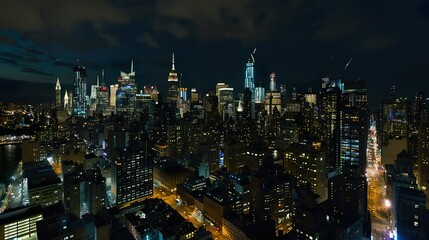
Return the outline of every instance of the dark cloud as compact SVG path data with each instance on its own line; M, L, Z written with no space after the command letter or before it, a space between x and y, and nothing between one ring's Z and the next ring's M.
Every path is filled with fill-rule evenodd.
M392 47L398 40L397 38L391 37L373 37L365 40L363 44L363 48L368 49L386 49Z
M53 63L54 65L59 66L66 67L71 69L76 65L73 63L61 61L60 59L55 59L55 61Z
M4 57L0 57L0 61L7 64L16 65L18 64L16 59Z
M38 31L48 29L55 29L65 31L70 31L75 27L85 21L94 22L102 22L118 24L123 24L129 21L128 15L123 11L114 7L109 0L96 0L88 1L84 0L66 1L58 1L43 0L39 1L29 1L24 4L19 1L9 1L7 5L3 6L0 10L0 28L10 30L25 32Z
M109 78L115 82L119 71L129 69L129 60L134 59L135 67L142 78L154 80L153 84L163 84L170 67L172 50L176 52L178 69L184 73L189 84L212 86L215 81L235 81L237 86L242 87L243 65L254 46L261 47L257 54L257 72L265 82L268 71L278 71L279 81L298 81L302 84L318 80L321 74L330 71L340 71L351 55L354 59L349 71L356 70L356 76L376 79L381 82L385 79L404 79L412 77L421 78L428 75L424 71L429 54L425 47L429 39L429 2L424 0L408 1L399 0L361 1L332 0L328 1L302 0L207 0L160 0L156 1L122 0L91 0L62 1L40 0L23 3L11 0L6 7L0 9L0 28L9 32L0 35L0 43L7 45L6 55L0 53L1 61L5 64L17 64L37 69L42 62L46 72L62 73L72 80L73 76L71 69L76 63L72 60L79 57L93 77L103 66L109 74ZM336 59L329 62L329 51ZM371 84L381 84L371 80ZM18 33L12 37L11 33Z
M149 45L151 47L155 48L159 48L160 46L160 44L155 40L153 36L148 33L144 32L146 33L141 34L137 39L138 42Z
M28 48L24 51L30 55L42 55L46 53L43 50L39 49L32 48Z
M18 45L16 41L11 37L10 36L0 35L0 43L3 44L14 46L17 46Z
M22 67L22 71L27 73L31 73L40 75L49 76L54 76L53 74L37 69L30 67Z

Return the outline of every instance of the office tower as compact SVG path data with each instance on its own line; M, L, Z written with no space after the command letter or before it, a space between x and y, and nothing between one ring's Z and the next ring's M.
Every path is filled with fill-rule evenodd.
M201 164L200 162L198 169L200 177L201 176L208 177L214 172L220 169L220 164L219 153L220 149L219 148L219 144L213 143L211 143L207 141L202 141L198 146L198 150L199 154L201 157Z
M406 188L402 188L397 189L397 202L395 203L396 209L396 217L397 239L426 239L429 235L427 228L428 215L428 211L426 208L426 197L423 191L415 189Z
M280 113L282 112L281 105L281 96L279 91L268 91L265 96L265 110L266 110L268 115L272 115L274 111L278 111Z
M114 163L112 167L112 186L111 184L113 199L118 207L124 207L134 202L140 201L147 197L151 196L153 192L153 164L152 160L145 150L137 148L128 148L124 149L116 149L112 154L112 163Z
M128 115L133 113L135 109L135 99L137 92L137 86L135 78L136 74L134 70L133 61L131 61L131 69L130 73L126 73L121 71L120 76L118 79L118 89L116 92L116 112L121 115Z
M246 163L246 159L248 158L247 154L248 148L246 144L245 143L237 142L230 142L224 145L224 164L230 172L235 173L239 171Z
M34 162L23 164L23 178L27 185L27 189L29 201L31 205L35 204L39 204L43 206L49 206L57 203L62 200L63 189L63 185L60 178L56 174L53 170L51 165L46 161L42 161L38 162Z
M91 111L95 111L98 103L98 97L97 99L99 87L99 76L97 75L96 83L95 85L91 85L90 102L89 104L90 108Z
M256 82L255 87L255 108L257 108L257 106L256 105L261 104L263 105L265 101L265 89L264 85L261 81L257 81L259 82ZM263 110L263 106L260 110L261 111Z
M359 81L349 82L346 83L344 92L342 96L341 118L340 141L340 159L337 170L341 172L344 166L354 165L360 167L360 173L363 175L366 169L366 163L367 159L366 157L368 134L369 119L368 114L368 103L366 90L364 81L360 80Z
M392 203L392 221L396 227L397 222L401 217L397 214L397 210L401 207L397 205L398 201L401 196L399 191L403 188L412 189L418 190L416 175L415 177L413 167L414 169L415 159L406 151L404 150L398 154L394 163L395 164L387 164L386 166L387 186L388 184L387 194Z
M273 71L270 75L270 91L277 91L276 82L276 75Z
M255 51L252 52L254 53L251 53L247 63L246 62L245 77L245 82L244 86L245 90L247 87L251 92L251 117L254 118L255 116L255 79L254 66L255 62L254 55Z
M106 188L105 177L103 177L99 168L94 168L96 169L87 170L85 173L85 205L87 208L87 212L88 212L94 215L98 214L98 213L105 208Z
M8 212L4 213L0 215L0 239L10 240L17 239L37 239L37 233L36 222L43 220L43 208L39 205L33 205L31 206L26 206L12 209Z
M188 99L188 95L187 93L188 89L184 87L181 87L178 89L179 93L179 101L177 102L177 106L179 110L181 118L183 118L183 115L188 112L190 111L190 102Z
M143 93L145 94L149 94L151 97L153 101L157 102L158 100L159 91L157 90L157 86L144 86L144 88Z
M234 120L235 112L235 110L234 110L232 105L234 100L233 90L235 90L232 88L220 88L219 91L219 97L218 95L219 100L219 104L218 106L220 115L223 120L224 121L228 120L231 116Z
M69 101L68 106L68 112L70 116L73 112L73 103L74 99L73 96L73 92L69 91L71 92L68 92Z
M285 109L286 108L287 96L286 88L286 84L280 84L281 101L281 105L282 109Z
M40 142L35 140L31 140L29 139L27 140L23 140L22 143L21 147L22 149L22 155L21 160L23 163L27 162L40 161L44 159L41 156L42 147Z
M218 108L219 108L218 103L218 97L212 93L208 93L204 95L203 102L205 113L205 123L216 123L219 117L219 113Z
M186 101L188 100L187 93L188 89L183 87L182 87L180 88L179 89L179 97L182 101Z
M60 110L62 105L61 104L61 87L59 77L57 77L56 86L55 85L56 99L56 103L55 101L56 109L59 110Z
M297 185L304 187L309 187L312 191L320 196L320 199L325 200L327 199L327 184L328 186L326 167L326 161L325 154L318 149L319 143L318 141L313 143L293 143L284 151L284 166L285 172L296 177Z
M226 83L220 82L222 83L217 83L216 86L216 93L215 93L218 98L218 102L219 110L218 108L220 116L222 116L222 110L220 106L221 106L220 101L220 89L224 88L228 88L230 87L228 83Z
M320 203L317 202L318 196L315 194L307 193L304 191L302 191L297 194L305 196L298 196L296 200L294 199L293 221L293 225L294 229L290 234L291 235L289 239L299 240L300 239L313 240L317 239L319 240L342 239L348 239L346 238L336 238L336 233L330 232L329 225L329 211L328 200ZM360 239L358 238L350 238L353 239Z
M418 174L418 179L419 187L423 190L426 195L428 200L427 201L429 204L429 125L426 121L419 129L418 142L418 154L417 158Z
M308 92L304 94L304 101L302 115L303 113L303 129L302 127L303 132L308 134L310 136L316 136L318 131L318 123L317 98L317 94L313 93L311 89L310 88Z
M64 109L69 115L71 112L71 108L69 95L66 89L65 94L63 99L64 103Z
M148 199L143 201L137 212L129 212L124 215L124 222L126 227L131 235L130 237L134 239L146 240L153 239L207 239L211 238L211 234L203 238L197 238L197 229L174 209L161 199Z
M388 97L383 101L382 106L382 117L381 122L382 128L381 145L383 154L382 155L382 164L390 164L394 162L398 150L407 149L408 143L408 104L406 98L397 98L395 95L395 89L392 85L391 91Z
M285 174L282 166L274 164L272 159L270 160L266 159L264 166L251 176L250 192L251 194L250 207L251 221L256 224L274 220L275 226L288 221L289 221L292 216L292 181L289 175Z
M246 88L243 93L241 103L242 101L242 104L238 106L237 111L238 124L239 132L239 137L240 141L249 142L253 141L252 140L252 133L254 133L253 128L252 130L253 125L252 112L252 93L250 89Z
M174 54L173 52L172 59L172 67L170 73L169 71L168 80L168 89L167 102L178 102L179 94L178 90L179 88L178 74L177 73L175 69L175 61Z
M326 76L322 78L322 91L327 89L329 88L333 88L337 87L342 93L344 90L344 85L343 80L341 75L333 75L331 76Z
M199 99L199 95L196 89L197 88L192 88L191 91L191 102L192 104L197 103L198 103Z
M99 88L97 95L98 94L97 100L98 98L98 102L96 110L98 113L102 113L107 114L107 108L109 105L109 101L108 96L109 96L107 87L104 82L103 82Z
M98 86L97 91L96 101L97 103L96 108L96 112L99 113L103 113L106 115L108 114L109 100L109 96L108 89L105 83L104 76L104 69L102 69L102 73L101 84Z
M119 86L119 84L113 84L111 85L110 86L110 95L109 102L111 107L115 107L116 105L116 91L118 90Z
M76 75L74 83L74 88L75 90L73 96L73 115L75 116L86 117L88 104L87 103L87 90L86 77L87 77L86 73L86 69L84 66L76 65L73 69Z
M364 216L367 212L367 188L368 186L366 177L361 175L357 166L351 166L349 167L345 167L342 174L336 175L328 179L328 199L333 203L333 217L339 221L337 222L345 222L358 216Z
M327 167L332 170L336 170L340 165L340 156L339 152L340 142L340 118L341 96L341 92L340 88L336 87L328 87L326 88L322 88L320 95L320 107L321 135L321 139L324 144L324 148L326 151L327 163Z
M417 157L418 153L418 147L419 129L426 120L427 116L426 103L425 93L422 91L420 91L415 94L414 99L410 106L408 126L408 148L409 153L415 157Z
M64 192L63 197L63 201L66 211L77 218L80 218L82 214L81 198L83 198L84 184L84 180L82 174L82 165L75 164L70 161L64 161L63 164L68 166L63 166L63 168L69 168L71 172L63 173L63 186L64 186L63 190Z

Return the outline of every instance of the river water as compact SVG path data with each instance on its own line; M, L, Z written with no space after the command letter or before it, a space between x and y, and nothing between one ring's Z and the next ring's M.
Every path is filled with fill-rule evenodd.
M11 177L15 171L18 165L21 158L21 144L12 144L10 145L0 145L0 183L4 183L7 186L11 181Z

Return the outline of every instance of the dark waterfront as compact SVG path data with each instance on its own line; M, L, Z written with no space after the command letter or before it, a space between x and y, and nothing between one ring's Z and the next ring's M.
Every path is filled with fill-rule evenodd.
M10 183L12 174L13 174L17 167L21 157L21 145L19 144L13 144L9 145L0 145L0 183L4 183L7 185Z

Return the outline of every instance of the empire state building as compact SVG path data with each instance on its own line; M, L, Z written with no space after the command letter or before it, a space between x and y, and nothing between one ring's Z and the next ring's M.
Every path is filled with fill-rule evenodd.
M175 68L174 54L173 52L172 59L172 68L168 76L168 92L167 101L169 102L173 102L173 101L177 103L179 98L179 87L178 76L176 71Z

